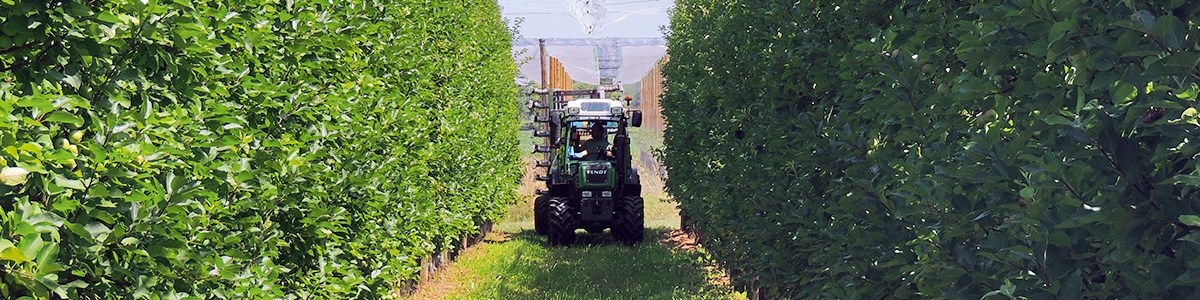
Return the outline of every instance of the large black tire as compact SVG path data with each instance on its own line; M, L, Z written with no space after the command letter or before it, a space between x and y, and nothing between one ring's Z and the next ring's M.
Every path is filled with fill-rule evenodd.
M643 241L644 237L644 201L642 197L628 196L622 198L617 204L615 211L614 222L612 229L615 238L620 242L627 245L634 245Z
M538 196L534 202L534 227L537 234L542 235L546 235L548 232L549 204L549 198L545 196Z
M569 204L566 198L558 197L549 198L548 241L551 246L564 246L572 244L576 238L575 231L578 222L574 209Z

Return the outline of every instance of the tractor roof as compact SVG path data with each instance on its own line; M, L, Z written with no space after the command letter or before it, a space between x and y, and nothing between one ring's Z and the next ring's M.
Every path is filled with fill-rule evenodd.
M620 120L623 116L625 111L624 106L620 101L607 99L576 99L568 102L564 110L566 117L569 121L584 120Z

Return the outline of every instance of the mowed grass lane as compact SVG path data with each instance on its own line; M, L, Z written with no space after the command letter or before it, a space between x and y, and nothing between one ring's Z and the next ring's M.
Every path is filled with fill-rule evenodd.
M664 200L660 191L646 198L647 227L645 242L632 247L617 243L609 233L594 235L579 229L577 242L569 247L548 247L544 236L537 235L532 229L531 200L511 206L505 221L497 225L486 241L466 251L449 267L418 291L415 299L745 299L725 283L724 277L706 264L701 251L670 246L670 242L662 241L679 225L678 213L674 204Z

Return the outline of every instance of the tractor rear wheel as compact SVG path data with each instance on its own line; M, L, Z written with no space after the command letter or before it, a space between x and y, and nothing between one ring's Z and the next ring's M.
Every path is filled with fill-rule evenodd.
M540 196L534 199L534 227L537 234L542 235L546 235L548 231L549 205L549 198L545 196Z
M549 198L548 235L548 241L551 246L562 246L569 245L575 241L575 231L578 221L574 210L570 205L566 198L558 197Z
M615 211L615 222L612 228L612 232L617 240L627 245L634 245L641 242L644 238L644 201L642 197L628 196L622 198L617 204Z

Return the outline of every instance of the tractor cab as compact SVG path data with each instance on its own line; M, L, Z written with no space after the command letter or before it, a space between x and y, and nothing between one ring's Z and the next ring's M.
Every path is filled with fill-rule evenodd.
M602 149L603 153L596 153L596 149L588 150L588 144L603 144L612 145L613 140L613 136L616 132L616 122L596 121L575 121L568 122L565 129L570 137L566 144L567 160L610 160L614 157L611 154L611 149ZM598 136L592 134L596 126L598 126L605 129L605 134Z

